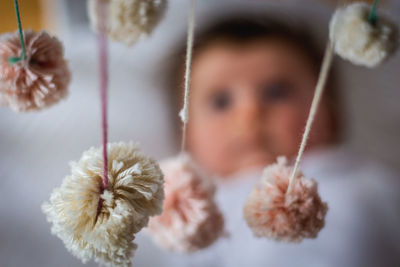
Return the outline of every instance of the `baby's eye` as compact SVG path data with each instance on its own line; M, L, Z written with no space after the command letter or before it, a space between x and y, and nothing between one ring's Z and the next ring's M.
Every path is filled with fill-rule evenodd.
M273 102L285 100L290 96L291 86L288 82L284 81L276 81L274 82L270 82L264 85L261 92L263 101L268 102L268 103Z
M216 111L224 111L230 107L232 103L232 97L229 92L225 91L219 91L211 96L210 100L211 108Z

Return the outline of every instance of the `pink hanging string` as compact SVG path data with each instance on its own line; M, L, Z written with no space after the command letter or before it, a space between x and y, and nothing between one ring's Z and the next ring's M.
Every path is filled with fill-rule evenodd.
M99 28L98 31L99 61L100 85L101 111L101 126L102 130L103 166L103 182L102 191L108 188L108 165L107 146L108 140L107 107L107 101L108 79L108 60L107 47L106 24L107 6L99 0L98 21Z

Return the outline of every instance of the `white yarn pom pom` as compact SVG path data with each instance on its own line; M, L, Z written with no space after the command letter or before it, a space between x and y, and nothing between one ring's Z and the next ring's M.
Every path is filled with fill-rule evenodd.
M99 2L108 5L107 32L111 39L125 44L131 46L141 38L150 34L162 18L165 12L167 4L167 0L100 0L102 1L94 0L88 0L88 9L89 17L93 29L97 32L98 26L98 16L97 11Z
M107 266L130 266L130 259L137 246L132 242L135 234L148 224L149 217L160 213L162 209L162 203L164 195L163 188L163 176L157 163L152 159L146 156L135 146L131 143L127 144L121 142L108 144L108 187L102 194L102 169L103 165L102 152L100 148L91 148L84 152L80 160L71 164L71 175L65 177L60 187L55 189L51 195L49 203L44 203L41 208L47 216L48 221L52 223L52 233L62 239L66 247L72 254L80 259L85 263L91 259Z
M350 61L354 64L369 67L374 67L381 63L387 56L394 52L397 47L397 26L381 13L379 13L375 26L367 20L372 7L364 3L355 3L347 6L336 11L333 16L330 23L330 39L334 42L335 50L342 58Z
M165 176L165 199L163 207L163 213L159 216L154 217L150 219L148 230L156 242L161 246L169 250L183 253L192 252L208 247L224 233L224 222L223 217L214 200L215 189L215 185L203 178L187 154L182 154L175 158L169 159L159 164Z
M287 161L285 157L279 157L277 163L266 167L264 170L260 183L255 187L249 196L244 206L244 217L255 236L268 238L292 242L300 242L304 238L315 238L324 225L324 220L327 210L327 204L322 202L318 194L317 185L316 181L304 177L302 173L298 172L294 181L292 189L290 193L286 194L289 183L289 178L293 167L287 165Z

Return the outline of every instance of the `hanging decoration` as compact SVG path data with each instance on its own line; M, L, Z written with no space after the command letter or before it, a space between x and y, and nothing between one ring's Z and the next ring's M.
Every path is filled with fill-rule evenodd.
M137 247L133 241L137 232L147 225L150 217L161 213L164 196L163 183L163 175L156 161L145 155L133 143L108 143L107 122L108 59L107 48L107 39L105 35L106 15L106 6L101 6L98 15L101 20L99 27L99 50L102 144L102 148L91 148L84 152L80 160L71 164L71 174L65 177L61 185L52 192L49 202L45 202L42 206L43 211L52 225L52 233L60 238L71 253L85 263L92 259L104 266L130 266L132 256Z
M295 242L299 242L306 238L315 238L324 225L324 220L327 210L327 204L322 201L318 194L317 183L315 180L306 178L301 172L297 172L292 187L291 191L287 193L289 179L292 169L285 157L279 157L276 163L266 167L263 172L261 180L251 193L248 198L244 206L244 217L256 237L264 237L280 241Z
M17 16L18 30L14 33L8 33L0 35L0 105L6 106L17 112L36 111L51 106L67 96L68 92L67 89L71 79L71 74L64 56L64 50L61 42L56 38L43 31L36 33L31 30L23 31L19 12L18 1L14 0L15 8Z
M335 44L335 50L338 55L344 59L349 61L356 65L359 65L371 68L377 66L396 50L398 46L398 30L395 24L386 16L381 12L378 16L377 11L378 0L375 0L373 6L363 3L355 3L338 9L334 14L330 23L330 38Z
M222 215L216 204L214 197L216 188L214 184L203 175L190 156L186 151L186 130L189 117L189 101L191 62L194 34L196 0L191 0L191 4L188 25L185 78L184 89L184 105L179 115L183 123L181 153L176 156L165 161L161 164L161 168L165 176L166 183L165 188L165 198L163 212L160 216L154 217L150 219L149 228L149 232L158 244L167 249L172 251L184 253L190 253L208 247L224 234L224 220Z
M128 46L131 46L136 43L139 39L151 34L154 29L163 17L166 10L167 4L167 0L88 0L88 12L90 21L93 29L97 31L98 27L97 10L101 4L108 6L108 14L109 22L106 28L107 35L114 41L121 42Z
M158 244L163 247L169 250L184 253L193 252L208 247L219 237L224 233L224 220L214 200L215 190L215 185L202 176L200 171L187 154L182 154L177 157L161 162L160 166L165 175L165 193L166 197L163 208L163 213L159 216L151 218L148 229Z
M163 194L163 175L156 162L142 153L133 143L108 143L108 162L107 184L104 188L102 149L93 147L83 153L79 161L71 163L71 174L65 177L61 185L52 192L49 202L45 202L42 206L43 211L52 225L52 233L61 239L70 252L85 263L92 259L101 264L108 266L130 266L130 262L137 245L133 242L135 235L148 223L149 217L160 213L162 208Z
M324 220L327 209L327 204L322 201L319 196L316 182L307 178L298 170L318 108L328 76L334 54L333 47L334 44L328 41L310 110L301 142L294 166L288 166L285 158L278 158L278 163L266 167L260 182L254 188L246 200L243 210L244 218L256 237L261 237L272 238L278 241L298 242L305 238L315 238L324 225Z

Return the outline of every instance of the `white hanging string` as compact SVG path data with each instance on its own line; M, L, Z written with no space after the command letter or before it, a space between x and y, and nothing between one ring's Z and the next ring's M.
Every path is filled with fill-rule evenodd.
M311 106L309 114L300 146L295 163L293 170L289 179L289 183L288 188L286 194L289 194L291 192L296 175L303 153L307 144L308 139L312 125L314 121L315 117L321 98L328 76L329 71L332 61L333 56L334 54L333 45L331 41L329 41L326 48L321 70L319 76Z
M179 114L180 117L183 124L182 137L182 143L181 150L184 151L185 149L187 125L189 118L189 94L190 86L191 66L193 46L194 33L195 15L196 0L191 0L191 4L190 9L188 25L187 41L186 56L185 70L184 85L184 104L182 109Z

